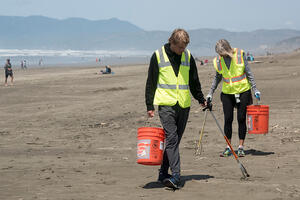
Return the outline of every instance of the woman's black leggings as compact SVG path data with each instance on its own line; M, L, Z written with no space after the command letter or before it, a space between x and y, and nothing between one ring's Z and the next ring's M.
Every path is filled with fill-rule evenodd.
M247 127L246 126L246 111L247 105L253 104L252 103L251 89L247 91L242 93L241 93L239 99L240 97L240 103L236 103L235 95L233 94L227 94L221 93L221 100L223 105L224 119L224 131L227 138L230 139L232 138L232 127L234 108L235 107L237 108L237 112L238 128L239 139L245 140L243 139L245 139Z

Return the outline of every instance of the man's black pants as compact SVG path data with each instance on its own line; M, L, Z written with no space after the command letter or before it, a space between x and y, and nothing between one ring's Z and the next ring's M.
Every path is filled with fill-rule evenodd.
M180 175L180 164L179 145L183 134L185 129L189 114L190 107L186 108L181 108L178 103L174 106L159 106L158 111L162 125L164 129L166 137L166 143L165 150L163 158L163 162L160 171L166 175L170 166L173 177L175 175Z

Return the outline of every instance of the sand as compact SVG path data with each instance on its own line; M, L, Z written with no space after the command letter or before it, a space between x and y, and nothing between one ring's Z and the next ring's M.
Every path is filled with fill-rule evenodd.
M203 122L204 114L197 102L193 99L188 124L180 146L183 188L174 192L166 189L157 182L158 166L143 166L136 163L137 128L144 126L161 126L157 114L152 120L147 120L144 93L148 65L122 66L113 66L114 75L99 75L100 68L95 67L30 69L25 71L14 70L15 82L13 86L4 87L4 77L0 76L0 102L1 106L0 119L0 200L29 200L33 199L44 200L52 200L139 199L220 199L224 200L259 199L279 200L300 199L300 91L300 51L288 54L255 58L260 61L250 65L262 96L261 104L270 106L269 134L263 135L247 134L245 146L247 156L240 159L251 177L247 180L241 180L241 173L238 165L233 157L223 158L218 156L226 145L224 140L211 116L207 117L203 141L203 153L199 156L194 156L194 148ZM215 72L210 61L209 65L197 66L203 91L207 95ZM219 122L223 125L223 115L219 95L220 85L214 96L214 112ZM233 143L234 148L238 147L237 124L235 116L234 122Z

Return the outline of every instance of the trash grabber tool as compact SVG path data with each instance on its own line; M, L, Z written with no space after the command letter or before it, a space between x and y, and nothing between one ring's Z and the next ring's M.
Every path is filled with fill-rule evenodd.
M205 110L205 114L203 124L201 130L199 132L199 138L197 146L195 150L195 155L201 155L202 149L202 139L204 131L205 124L206 122L207 114L207 110Z
M214 119L217 125L225 139L233 154L237 162L238 163L241 170L242 174L244 178L250 177L250 176L247 172L245 168L241 163L238 158L231 145L230 142L226 136L223 130L220 126L215 116L211 110L210 112Z

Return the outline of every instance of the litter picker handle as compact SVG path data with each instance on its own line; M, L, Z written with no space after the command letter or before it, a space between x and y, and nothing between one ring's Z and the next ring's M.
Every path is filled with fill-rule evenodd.
M245 168L239 160L230 143L230 142L226 136L223 130L219 124L215 116L211 110L210 112L214 119L217 125L225 139L233 154L237 162L238 163L242 173L243 177L246 178L250 176Z
M197 146L195 152L196 155L200 155L202 151L202 140L204 132L204 127L206 122L207 114L207 110L205 110L205 114L204 119L201 130L199 132L199 138Z
M211 110L210 112L212 115L217 125L225 139L232 152L236 159L238 159L238 158L232 147L230 142L226 136L223 130L217 120L213 112Z

